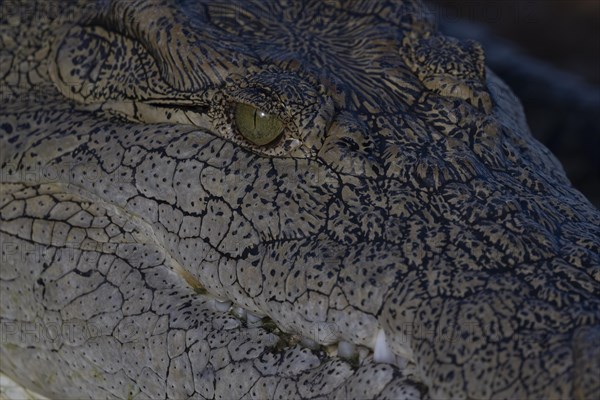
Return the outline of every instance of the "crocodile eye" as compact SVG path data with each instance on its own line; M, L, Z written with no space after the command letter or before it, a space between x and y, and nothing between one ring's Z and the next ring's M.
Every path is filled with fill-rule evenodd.
M280 119L253 106L242 103L237 103L235 110L235 119L237 127L242 135L248 140L257 145L265 145L270 143L279 137L284 128L284 124Z

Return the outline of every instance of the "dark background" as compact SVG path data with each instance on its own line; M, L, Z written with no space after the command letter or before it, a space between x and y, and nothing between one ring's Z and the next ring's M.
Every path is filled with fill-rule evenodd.
M522 101L532 133L549 148L561 161L572 183L600 209L600 0L428 0L428 5L442 31L452 36L477 39L481 42L486 53L487 63L513 90ZM469 21L476 24L464 24Z
M433 12L446 19L465 19L482 23L489 27L498 36L508 39L522 48L531 55L584 78L588 82L596 85L600 84L600 0L429 0L428 3Z

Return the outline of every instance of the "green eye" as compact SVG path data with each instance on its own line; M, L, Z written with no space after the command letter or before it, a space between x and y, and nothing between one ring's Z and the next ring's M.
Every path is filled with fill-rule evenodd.
M241 134L248 140L257 145L265 145L270 143L279 137L284 127L283 122L278 118L262 111L253 106L242 103L237 103L235 110L235 116L236 124Z

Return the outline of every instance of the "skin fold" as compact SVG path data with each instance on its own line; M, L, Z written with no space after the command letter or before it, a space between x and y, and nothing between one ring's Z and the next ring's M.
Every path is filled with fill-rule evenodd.
M531 136L517 97L485 64L485 54L479 43L444 37L419 1L200 1L136 0L96 2L13 2L1 16L0 207L2 258L0 273L0 371L23 386L49 398L134 399L182 398L383 399L595 398L600 395L600 213L568 181L557 158ZM285 125L278 139L258 146L242 136L236 125L236 104L254 107ZM338 342L355 346L351 355L337 355Z

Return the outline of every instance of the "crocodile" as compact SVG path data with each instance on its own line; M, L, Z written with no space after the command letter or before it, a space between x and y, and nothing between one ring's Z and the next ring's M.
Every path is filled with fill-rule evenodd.
M65 399L237 399L386 399L597 398L600 394L600 212L571 185L557 159L531 135L519 101L486 64L481 45L440 34L435 20L419 1L265 1L116 0L92 2L3 2L0 19L2 103L0 114L1 165L0 372L42 397Z

